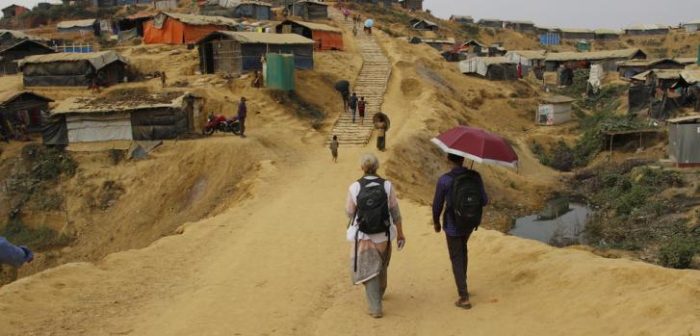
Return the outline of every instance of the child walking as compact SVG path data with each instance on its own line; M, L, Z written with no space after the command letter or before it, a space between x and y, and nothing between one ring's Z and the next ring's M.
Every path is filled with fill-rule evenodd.
M337 135L334 135L330 144L330 148L332 156L332 161L335 163L337 163L338 153L339 142L338 141Z

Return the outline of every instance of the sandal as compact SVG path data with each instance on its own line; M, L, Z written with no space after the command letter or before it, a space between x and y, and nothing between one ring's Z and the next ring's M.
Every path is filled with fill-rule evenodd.
M472 306L468 299L460 299L455 302L455 306L456 306L460 308L467 309L467 310L472 308Z

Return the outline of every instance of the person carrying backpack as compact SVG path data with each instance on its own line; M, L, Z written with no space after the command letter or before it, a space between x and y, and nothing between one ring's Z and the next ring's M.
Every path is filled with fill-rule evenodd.
M368 314L375 318L383 317L382 299L387 287L387 276L392 247L390 242L395 239L399 250L403 248L405 240L402 228L402 220L396 195L392 183L379 177L377 173L379 162L376 156L372 154L364 154L361 159L361 167L364 173L363 177L350 185L346 203L346 213L351 220L345 237L353 243L351 263L353 285L364 284L369 307Z
M441 176L438 181L432 207L434 228L435 232L439 233L443 228L446 235L447 245L459 298L455 303L458 308L471 309L467 284L467 275L468 255L467 242L473 231L477 230L481 222L483 207L488 204L488 198L480 174L473 170L463 167L464 158L453 154L448 154L448 159L453 166L451 171ZM441 214L443 218L442 225L440 220Z

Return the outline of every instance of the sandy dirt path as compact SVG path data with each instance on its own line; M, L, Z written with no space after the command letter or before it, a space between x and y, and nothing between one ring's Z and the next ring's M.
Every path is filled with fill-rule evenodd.
M374 320L366 315L362 288L349 285L349 246L344 240L345 219L342 210L347 185L360 175L357 160L363 149L341 149L341 163L332 165L326 150L316 147L285 163L262 162L254 198L214 218L187 226L184 234L161 239L148 248L114 254L97 264L69 264L18 281L0 289L0 323L4 335L443 335L469 334L484 335L586 335L599 334L634 335L691 335L700 333L700 272L670 270L633 261L604 259L582 251L555 248L481 229L471 242L470 287L475 308L468 312L452 307L455 296L443 235L431 233L429 208L402 200L408 242L406 249L393 255L384 319Z

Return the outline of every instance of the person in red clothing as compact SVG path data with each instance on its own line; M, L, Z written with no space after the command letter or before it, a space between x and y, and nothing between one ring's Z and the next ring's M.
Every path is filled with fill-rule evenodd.
M358 114L359 114L360 124L363 125L365 115L366 103L365 98L363 97L361 97L357 104Z

